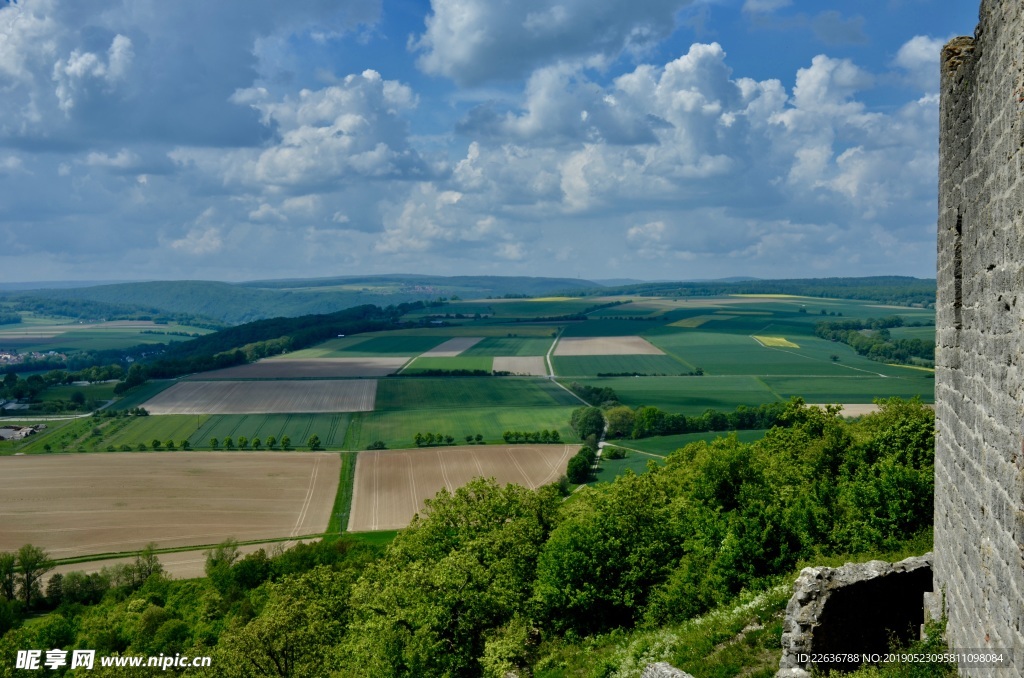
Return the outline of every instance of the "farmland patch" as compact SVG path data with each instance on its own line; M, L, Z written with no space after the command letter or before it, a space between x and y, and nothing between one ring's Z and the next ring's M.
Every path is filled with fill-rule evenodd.
M143 404L153 414L240 414L265 413L357 412L373 410L377 380L360 380L266 381L181 381Z
M421 357L454 357L458 356L463 352L481 341L484 337L455 337L450 339L430 350L423 353Z
M312 378L377 377L389 375L401 368L410 359L406 357L357 357L355 358L326 358L298 360L294 359L271 359L193 375L189 380L236 379L293 379Z
M763 345L769 347L794 348L800 348L799 345L783 337L756 335L752 335L754 339Z
M573 406L535 406L531 407L491 407L431 409L358 413L353 415L343 447L348 450L366 450L374 441L382 441L390 448L413 447L415 433L451 435L461 444L467 435L481 435L487 443L501 443L504 431L558 431L563 441L575 440L575 435L569 425Z
M554 356L596 356L619 355L659 355L664 352L640 336L615 336L613 337L565 337L561 338L555 348Z
M689 366L685 366L669 355L611 355L607 356L567 356L555 357L553 361L556 374L566 376L630 375L652 375L675 376L685 375L693 371Z
M699 315L686 318L670 323L668 326L686 328L697 328L711 321L732 319L734 315L722 315L716 314L714 315Z
M518 375L547 376L547 368L544 357L540 356L501 356L493 358L493 371L506 371Z
M554 338L524 337L513 336L515 337L487 337L477 344L462 353L462 357L477 356L545 356Z
M377 393L376 410L405 410L490 407L516 407L578 405L579 401L558 386L545 379L507 377L419 378L388 378L380 381Z
M162 547L218 543L229 538L244 540L274 538L322 532L326 528L338 483L340 463L337 453L204 453L175 452L13 457L0 457L0 551L13 551L28 542L41 547L57 558L141 549L151 541Z
M433 370L444 370L448 371L459 370L477 370L490 372L492 368L492 358L488 356L429 357L426 354L415 359L403 370L403 374L413 374Z
M492 477L501 483L515 483L531 488L553 482L564 473L568 461L578 447L574 445L518 445L514 446L476 446L361 452L357 460L352 508L349 524L350 531L366 531L404 528L423 507L423 500L434 497L441 489L452 491L475 477Z

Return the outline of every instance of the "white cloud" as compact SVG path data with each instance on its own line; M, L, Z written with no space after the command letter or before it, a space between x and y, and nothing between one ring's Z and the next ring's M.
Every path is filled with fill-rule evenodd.
M87 155L85 161L86 165L97 167L104 167L120 169L128 169L138 164L139 160L138 156L132 151L126 148L122 148L116 155L110 155L98 152L92 152Z
M941 50L947 40L926 36L918 35L905 42L899 49L893 61L896 66L904 70L910 82L921 91L928 92L934 92L938 90L939 78L939 61Z
M222 250L223 242L220 229L212 227L190 229L184 237L172 240L168 244L173 249L187 254L199 256L213 254Z
M597 62L614 57L627 50L643 49L669 35L674 28L676 11L690 4L693 0L649 0L645 2L629 2L625 0L565 0L553 5L545 0L522 0L518 2L494 2L490 0L432 0L432 13L426 17L427 30L409 45L421 54L418 64L427 73L447 76L461 83L478 84L487 80L519 77L543 65L562 59Z

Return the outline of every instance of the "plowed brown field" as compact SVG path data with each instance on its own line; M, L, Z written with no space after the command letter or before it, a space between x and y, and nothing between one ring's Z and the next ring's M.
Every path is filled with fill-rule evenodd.
M370 411L374 410L377 380L363 380L249 381L182 381L142 404L152 414L240 414L285 413L350 412Z
M348 529L352 531L367 531L397 529L407 526L415 514L422 509L424 499L431 498L444 487L452 491L475 477L493 477L500 483L515 483L532 488L557 480L565 471L569 459L578 449L578 445L522 445L504 446L486 445L361 452L357 460L352 505Z
M164 452L0 457L0 551L12 551L27 543L42 547L54 558L137 550L154 541L160 547L212 544L231 538L246 540L285 537L322 532L327 526L339 481L340 457L330 453L263 453Z

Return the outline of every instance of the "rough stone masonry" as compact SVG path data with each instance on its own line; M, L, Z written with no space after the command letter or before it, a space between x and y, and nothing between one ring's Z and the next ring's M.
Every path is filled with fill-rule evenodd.
M933 614L943 598L948 616L947 636L952 649L1009 650L1014 666L1000 669L960 665L962 676L1024 676L1024 364L1024 82L1024 0L982 0L976 36L953 39L942 52L941 69L936 394L937 419Z

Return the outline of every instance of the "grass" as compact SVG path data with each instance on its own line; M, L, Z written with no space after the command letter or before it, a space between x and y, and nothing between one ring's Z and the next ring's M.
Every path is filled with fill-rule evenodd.
M667 455L691 443L701 441L708 441L729 435L735 434L741 442L752 442L764 438L765 430L745 430L741 431L706 432L682 434L666 436L658 436L636 440L626 439L609 442L612 444L660 455Z
M840 379L834 378L790 376L765 377L762 380L765 385L785 399L795 395L802 397L809 403L868 403L879 397L898 396L904 398L919 396L926 403L934 402L934 383L933 373L926 371L902 369L902 377L891 377L885 378L871 375L849 376Z
M230 435L237 442L238 436L244 436L250 440L259 437L265 448L267 437L275 436L279 445L282 438L287 435L293 447L305 447L310 435L317 435L326 449L341 449L352 415L348 413L318 414L259 414L237 415L206 415L203 419L202 426L194 431L190 438L190 442L194 448L208 448L210 439L216 437L221 441ZM190 417L194 422L197 417Z
M612 482L617 477L629 471L640 475L648 470L648 464L664 465L664 458L641 454L628 450L625 457L621 459L602 459L597 470L587 484L592 484L602 482Z
M534 671L535 678L590 678L594 676L639 676L648 664L663 661L680 668L697 678L724 678L736 676L755 678L771 678L778 669L783 617L792 590L788 579L760 591L747 591L700 617L655 628L640 628L630 631L618 630L577 643L560 640L541 648L542 657Z
M43 446L48 443L56 450L56 440L65 434L59 432L68 427L74 427L77 423L78 429L82 428L82 419L72 419L42 422L34 421L20 421L16 419L0 418L0 426L14 425L21 426L37 425L44 422L48 428L42 432L21 440L0 441L0 455L8 455L22 452L26 453L43 451Z
M339 534L347 530L350 514L357 454L353 452L340 452L340 458L341 462L340 469L339 484L327 529L327 534Z
M596 376L600 374L628 374L679 376L689 373L693 368L684 365L670 355L610 355L608 356L557 356L552 358L556 374L567 376Z
M412 374L429 370L476 370L491 371L493 358L488 356L465 356L461 355L454 357L426 357L420 356L410 363L401 373L406 374Z
M68 385L62 385L49 387L39 395L42 401L57 400L69 400L74 392L81 392L87 400L95 400L99 401L110 400L114 398L114 388L117 383L97 383L82 386Z
M521 408L526 407L580 405L579 401L547 379L510 377L414 378L400 378L379 379L376 400L376 411L463 408L491 408L498 407Z
M700 377L623 377L578 379L580 383L597 387L612 387L622 403L634 407L652 405L671 412L681 412L688 415L701 413L708 408L726 411L731 411L741 404L751 406L782 399L763 382L753 376L704 376Z
M506 430L531 431L558 430L564 441L576 440L568 422L573 408L549 406L530 407L504 407L484 408L454 407L450 408L358 413L354 415L343 447L348 450L363 450L376 440L384 441L389 449L413 448L415 434L431 432L452 435L458 444L463 444L465 436L481 434L486 442L493 444L503 444L502 435Z

